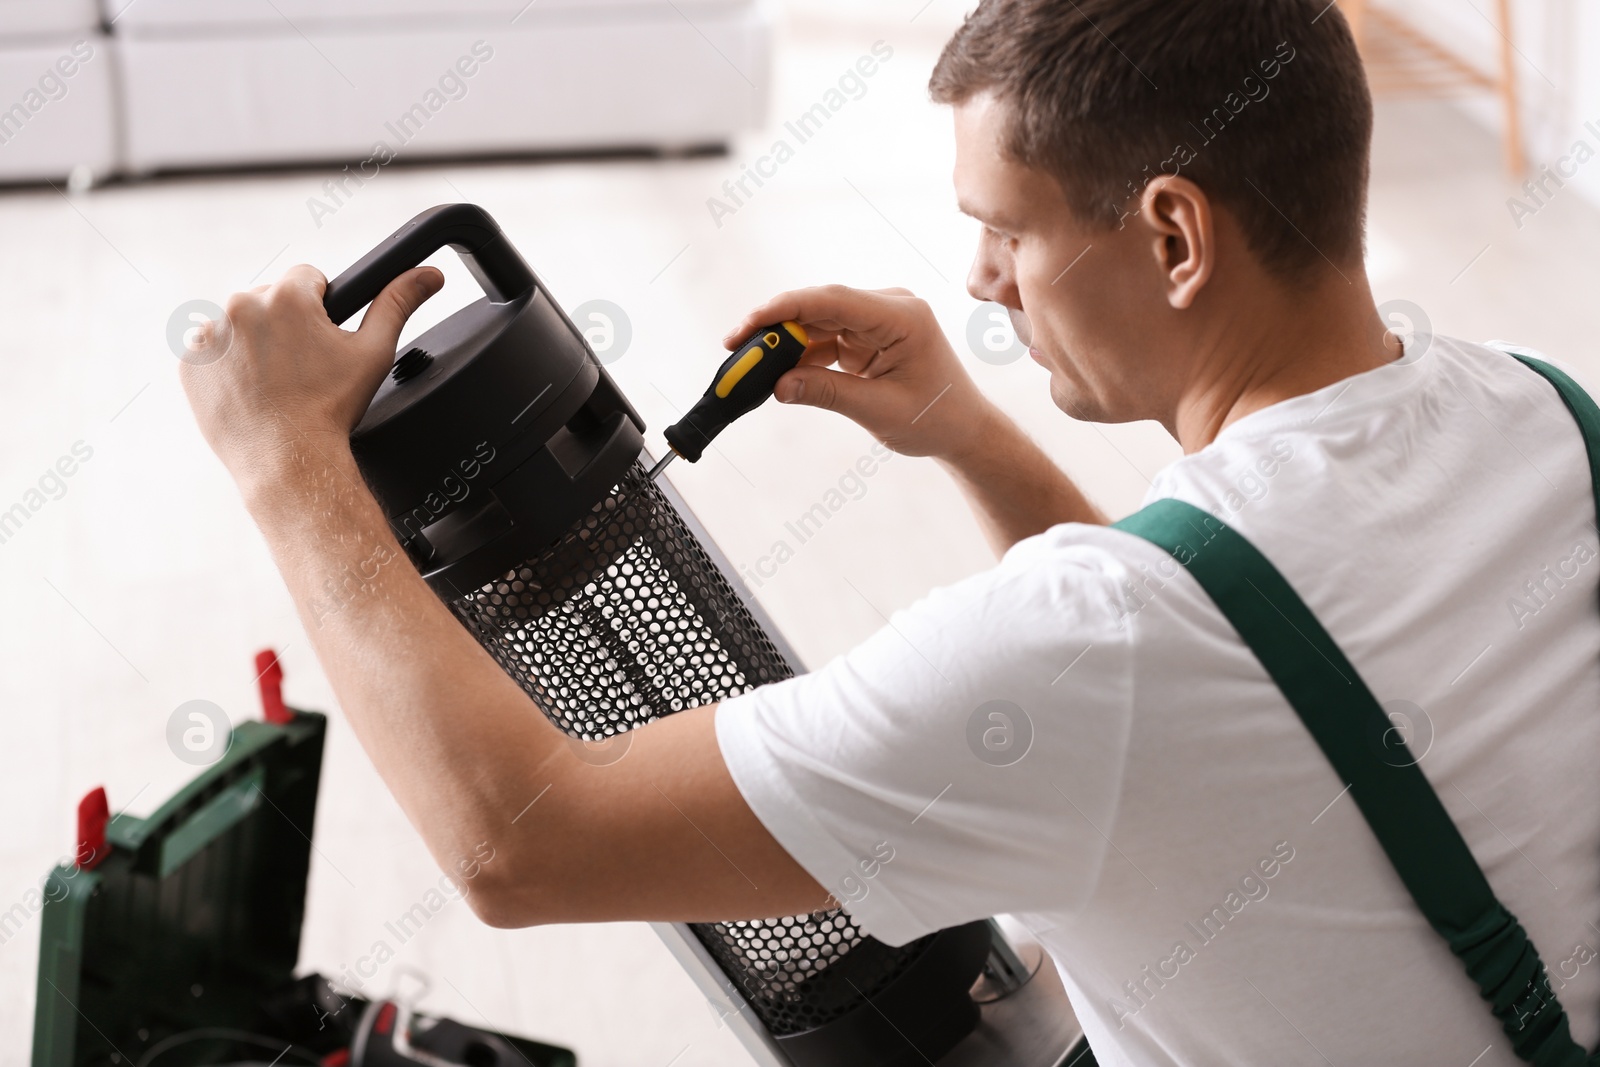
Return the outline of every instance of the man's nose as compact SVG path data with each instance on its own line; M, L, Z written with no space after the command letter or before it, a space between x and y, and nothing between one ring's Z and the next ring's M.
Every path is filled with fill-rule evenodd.
M1008 307L1019 307L1021 303L1013 277L1010 271L1003 268L997 260L980 250L974 260L967 279L967 289L970 295L980 301L999 303Z

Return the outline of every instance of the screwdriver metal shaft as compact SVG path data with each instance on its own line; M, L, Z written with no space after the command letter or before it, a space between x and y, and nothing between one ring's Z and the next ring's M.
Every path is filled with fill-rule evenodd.
M668 465L677 457L678 453L674 451L667 451L669 452L653 466L648 473L647 477L651 482L655 481Z

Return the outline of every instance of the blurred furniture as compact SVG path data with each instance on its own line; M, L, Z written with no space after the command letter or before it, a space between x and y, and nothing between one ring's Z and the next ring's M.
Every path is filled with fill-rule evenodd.
M0 0L0 183L63 179L75 171L84 177L109 173L115 165L116 133L112 54L108 41L100 32L100 15L94 0Z
M25 137L0 146L0 181L63 177L76 163L88 164L96 174L309 164L347 164L330 204L393 160L629 149L672 151L724 146L735 133L760 126L767 105L771 19L766 0L98 0L25 0L0 0L0 107L6 107L53 61L60 47L48 34L87 35L103 22L112 34L85 70L100 79L96 154L86 145L89 117L82 75L67 98L42 110Z
M1503 115L1503 139L1505 164L1512 177L1519 177L1525 169L1514 67L1513 24L1509 0L1494 0L1495 16L1494 29L1498 39L1496 70L1488 73L1399 14L1365 0L1338 0L1362 53L1374 94L1448 97L1466 92L1492 92L1499 97Z
M756 4L740 0L243 0L106 0L124 6L116 24L123 64L127 132L124 162L129 171L319 161L366 161L381 143L398 158L621 148L671 148L724 143L732 133L758 124L766 105L768 20Z

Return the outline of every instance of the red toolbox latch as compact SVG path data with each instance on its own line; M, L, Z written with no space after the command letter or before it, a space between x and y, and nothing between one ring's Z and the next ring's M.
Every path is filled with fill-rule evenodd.
M269 724L280 725L289 723L293 718L293 714L286 705L282 696L283 669L275 652L269 648L256 653L255 663L258 674L257 680L263 709L264 720Z
M108 851L106 843L106 830L109 819L109 806L104 786L97 786L83 797L78 807L78 842L75 860L78 869L93 869L104 859Z

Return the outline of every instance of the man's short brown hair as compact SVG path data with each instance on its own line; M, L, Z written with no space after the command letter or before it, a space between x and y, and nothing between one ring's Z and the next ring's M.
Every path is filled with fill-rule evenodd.
M1288 279L1303 280L1330 263L1355 264L1362 256L1372 108L1361 61L1345 20L1329 0L983 0L944 48L929 85L935 102L957 104L988 90L1010 109L1003 142L1010 157L1055 175L1077 217L1092 224L1116 225L1139 206L1137 197L1148 180L1163 172L1188 176L1240 223L1249 245L1267 268Z

